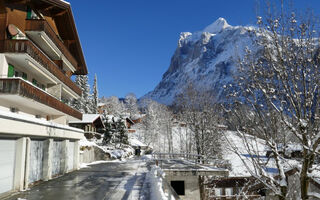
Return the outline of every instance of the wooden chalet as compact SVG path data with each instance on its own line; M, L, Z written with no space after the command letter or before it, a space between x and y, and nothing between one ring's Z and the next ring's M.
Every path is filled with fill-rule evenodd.
M101 115L97 114L83 114L83 119L80 121L71 121L70 120L69 125L76 128L79 128L84 130L85 137L88 139L96 138L99 139L102 137L105 127L105 126L101 117Z

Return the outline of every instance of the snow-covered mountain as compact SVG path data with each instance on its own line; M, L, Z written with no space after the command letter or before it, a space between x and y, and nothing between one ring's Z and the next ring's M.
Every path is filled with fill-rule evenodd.
M176 51L171 59L171 63L169 68L165 73L161 81L154 90L145 95L142 99L146 98L150 98L164 104L171 104L177 94L179 94L188 82L192 82L196 87L214 92L217 96L217 98L223 101L225 94L223 86L233 82L233 76L236 75L236 67L235 63L238 58L243 56L245 47L252 47L252 35L247 31L253 29L253 27L245 26L230 26L225 19L220 18L202 30L194 33L186 32L181 33Z

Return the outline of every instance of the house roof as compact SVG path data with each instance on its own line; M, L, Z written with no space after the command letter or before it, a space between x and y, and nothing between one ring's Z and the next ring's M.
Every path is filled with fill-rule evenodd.
M129 123L134 124L135 124L128 116L126 119Z
M11 4L18 4L25 5L27 4L40 11L45 16L52 17L55 21L58 33L62 40L68 43L69 48L70 52L78 62L78 66L76 68L75 74L84 75L88 74L88 72L80 41L74 19L70 3L62 0L30 0L24 1L10 0L6 0L6 3Z
M101 122L102 120L102 119L100 115L98 114L83 114L82 120L80 121L71 121L68 123L75 124L90 123L92 123L98 119L100 118Z

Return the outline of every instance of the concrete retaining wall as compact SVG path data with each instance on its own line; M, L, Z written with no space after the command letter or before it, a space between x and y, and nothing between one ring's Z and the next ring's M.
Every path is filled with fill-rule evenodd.
M101 149L97 147L93 146L91 147L81 147L80 158L80 163L90 163L95 161L104 160L110 160L110 154L108 153L106 153Z

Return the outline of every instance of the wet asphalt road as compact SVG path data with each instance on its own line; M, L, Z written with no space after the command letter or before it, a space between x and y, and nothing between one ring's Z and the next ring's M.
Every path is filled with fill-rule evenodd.
M148 194L148 186L144 185L144 181L146 176L147 170L146 163L139 159L130 159L130 160L118 162L112 162L90 165L89 168L84 168L78 171L72 172L60 177L38 185L31 188L33 189L18 194L7 199L10 200L16 200L20 198L28 200L101 200L135 200L144 195L144 200L149 199Z

